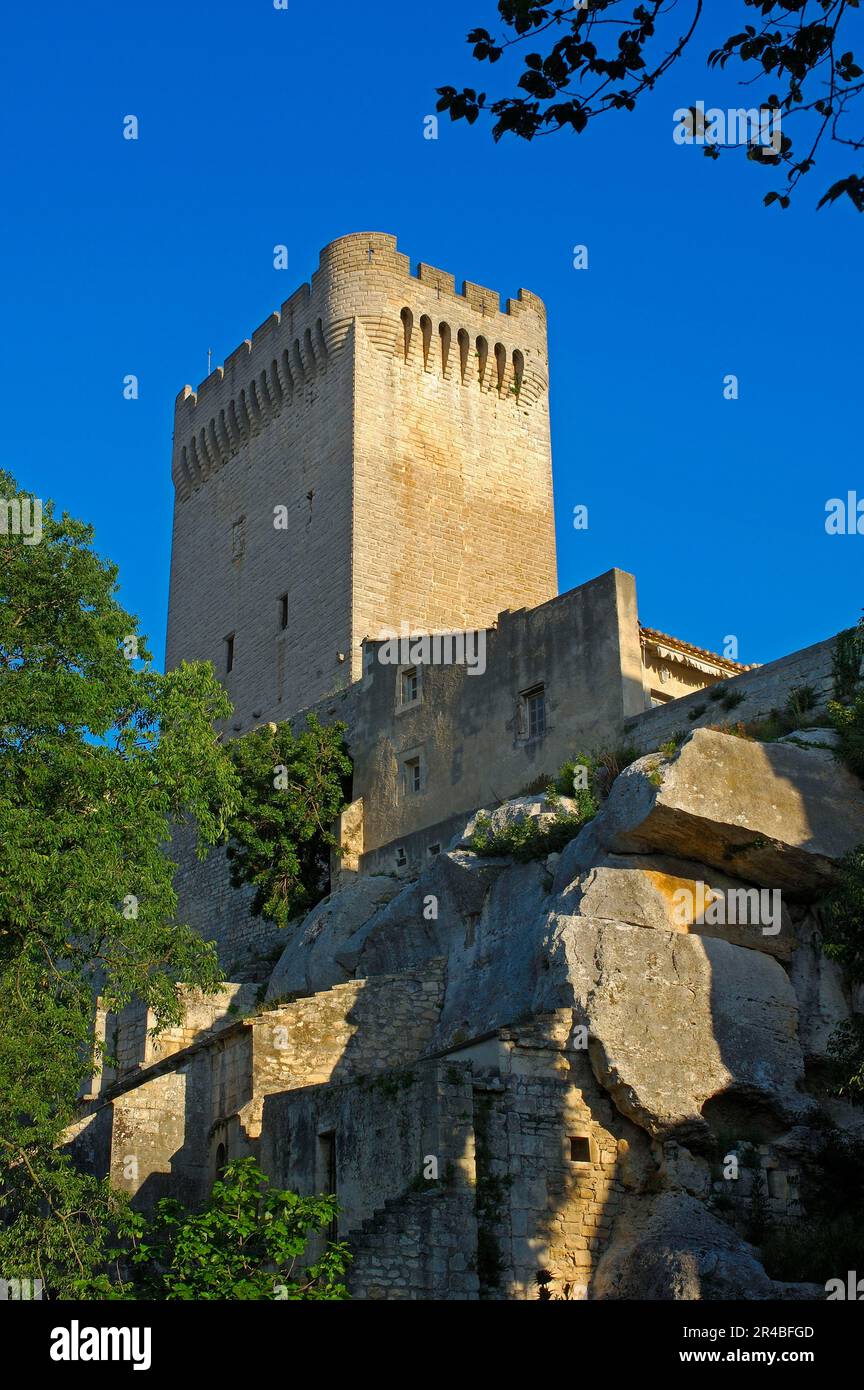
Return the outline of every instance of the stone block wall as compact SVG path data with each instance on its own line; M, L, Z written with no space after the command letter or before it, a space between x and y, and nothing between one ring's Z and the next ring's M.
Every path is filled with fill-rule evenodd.
M103 1011L101 1000L97 1000L97 1026L105 1040L106 1049L117 1065L104 1068L99 1080L98 1090L105 1091L133 1073L187 1048L207 1034L229 1026L254 1008L259 988L255 984L228 983L218 993L204 996L199 991L187 990L183 992L183 1020L179 1025L163 1029L154 1036L155 1015L138 1001L117 1014Z
M354 1258L346 1280L353 1299L384 1301L420 1300L475 1301L479 1298L479 1282L476 1270L476 1216L472 1193L413 1193L389 1205L350 1240Z
M432 962L421 971L350 982L259 1014L253 1022L253 1066L256 1097L378 1073L398 1065L403 1059L420 1056L428 1048L438 1021L443 993L443 962ZM250 1133L259 1133L260 1117L246 1125Z
M194 837L189 828L174 833L169 853L177 868L173 884L178 898L178 919L190 926L205 940L216 943L221 968L229 979L237 981L265 981L285 942L284 930L252 912L253 889L247 886L236 888L231 884L230 867L224 848L213 848L203 862L196 856Z
M382 1257L382 1241L370 1237L384 1225L390 1228L413 1197L467 1197L473 1221L474 1143L472 1120L472 1085L470 1073L439 1060L419 1060L402 1067L329 1085L324 1084L269 1095L263 1104L260 1151L262 1164L275 1182L305 1194L328 1189L328 1169L322 1161L322 1141L326 1136L333 1143L340 1211L338 1237L349 1241L353 1249L363 1233L370 1234L369 1249L374 1248L376 1262ZM388 1255L397 1277L396 1264L407 1250L409 1263L422 1260L423 1250L412 1248L408 1232L399 1230ZM358 1249L351 1275L361 1282L370 1274ZM451 1241L453 1253L465 1250L466 1234L460 1231Z
M634 1164L629 1149L646 1150L643 1135L617 1113L595 1081L586 1052L572 1046L574 1018L569 1010L503 1031L496 1073L476 1067L475 1120L480 1227L484 1256L479 1273L486 1297L529 1299L543 1297L582 1299L588 1297L592 1273L609 1240L612 1228L626 1191L623 1171Z
M442 966L433 962L421 971L355 982L195 1033L193 1042L182 1048L170 1047L104 1088L101 1101L69 1141L92 1146L97 1129L85 1140L85 1133L98 1124L103 1150L111 1155L108 1168L116 1184L146 1206L176 1187L191 1206L204 1200L217 1170L220 1145L222 1162L252 1151L262 1133L262 1115L267 1097L318 1088L323 1095L330 1083L342 1083L387 1071L427 1050L439 1016L443 982ZM200 1003L194 1001L191 1017L201 1023Z
M411 846L410 867L416 869L417 836L429 841L431 828L443 827L438 843L446 849L444 834L458 812L467 815L554 776L565 759L614 738L624 719L645 709L635 585L632 577L616 569L535 609L501 613L496 628L487 633L485 672L472 675L459 665L423 666L417 701L406 707L400 701L400 667L380 662L378 646L366 645L366 676L351 708L349 742L354 758L354 796L364 798L364 871L398 869L398 847ZM542 734L532 737L525 723L523 692L543 686L546 723ZM420 758L420 791L406 789L404 763L408 757ZM389 861L379 853L384 846L393 846Z
M833 637L744 673L713 687L711 691L700 691L647 711L625 722L622 736L643 751L651 751L680 731L691 732L694 728L753 721L766 718L774 709L783 709L795 689L804 686L811 687L815 696L814 712L822 711L833 696L832 659L837 638ZM728 692L743 697L732 709L725 709L719 697ZM806 715L801 722L806 727Z
M802 1219L800 1183L801 1176L798 1162L769 1144L754 1145L737 1142L727 1146L729 1150L712 1175L712 1200L717 1210L747 1238L753 1238L753 1225L761 1219L773 1226L792 1226ZM734 1169L729 1168L728 1160L733 1157L737 1160ZM726 1176L724 1171L735 1172L737 1176Z

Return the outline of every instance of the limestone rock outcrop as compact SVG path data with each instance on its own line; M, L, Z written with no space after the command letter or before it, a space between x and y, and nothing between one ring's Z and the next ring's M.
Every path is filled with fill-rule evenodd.
M864 788L829 750L762 743L700 728L668 759L657 753L637 760L619 775L602 810L562 856L557 879L596 860L601 851L623 854L662 852L697 861L763 887L784 889L794 896L817 895L830 884L837 860L864 840Z
M806 1065L825 1062L829 1036L856 1006L838 968L822 955L818 898L833 880L840 857L864 839L864 791L828 749L807 741L768 745L699 729L673 754L641 757L617 777L601 810L559 854L527 862L482 857L469 849L477 817L411 882L383 876L356 879L316 909L288 945L268 987L268 998L323 989L351 978L366 981L429 969L440 972L442 990L428 1050L438 1056L486 1040L535 1018L569 1019L564 1050L619 1119L660 1157L633 1182L623 1162L617 1180L621 1208L614 1221L597 1207L592 1237L600 1250L588 1296L595 1298L793 1298L817 1296L811 1286L778 1284L767 1276L755 1251L714 1205L716 1182L707 1163L721 1117L748 1118L770 1136L785 1167L774 1191L786 1193L821 1107L806 1083ZM529 816L546 825L555 811L542 796L508 802L490 812L493 833ZM534 1178L517 1182L513 1192L533 1192ZM829 1116L845 1124L840 1101Z
M266 996L268 1002L295 994L308 994L327 989L350 978L352 973L340 966L337 958L340 947L371 917L399 891L400 884L388 876L370 875L357 880L319 903L297 928L289 928L287 943L269 980Z
M637 1300L766 1299L806 1299L824 1296L824 1290L813 1285L780 1283L769 1279L752 1249L730 1226L714 1217L698 1199L670 1191L632 1203L618 1221L615 1241L599 1262L590 1295L595 1299Z
M774 1111L790 1123L810 1105L795 1087L803 1077L803 1061L797 1037L797 999L783 967L766 955L723 941L577 917L550 914L547 985L535 995L535 1006L549 1007L551 989L560 1008L563 994L587 1027L593 1072L621 1111L650 1133L672 1132L691 1139L707 1128L700 1112L706 1101L730 1090Z

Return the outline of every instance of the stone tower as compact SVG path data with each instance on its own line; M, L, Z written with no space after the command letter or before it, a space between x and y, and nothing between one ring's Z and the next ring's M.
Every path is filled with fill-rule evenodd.
M194 391L187 385L176 401L173 464L175 495L167 664L210 658L235 705L234 729L292 714L361 676L362 638L393 630L430 631L490 626L502 609L536 606L556 594L545 311L540 299L523 289L502 314L497 294L468 282L457 294L453 276L421 263L416 277L390 234L358 233L338 239L322 250L318 271L275 312Z

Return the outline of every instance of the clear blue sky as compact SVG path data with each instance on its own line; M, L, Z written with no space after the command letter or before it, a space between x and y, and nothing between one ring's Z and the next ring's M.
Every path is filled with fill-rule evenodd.
M738 0L712 5L720 25L634 115L608 118L584 135L493 145L486 129L442 121L438 142L423 139L423 117L434 110L436 85L470 82L494 91L495 72L471 62L464 32L496 19L493 0L445 0L435 5L294 0L280 12L267 0L151 0L146 4L19 5L6 14L0 78L7 211L2 227L4 462L22 484L95 524L97 548L120 564L122 601L138 616L162 662L170 553L172 408L176 391L206 375L208 346L217 364L314 270L321 245L355 229L395 232L404 252L512 296L524 284L548 303L559 570L562 591L614 566L636 573L642 622L716 649L734 632L744 661L765 661L852 624L864 603L864 537L825 535L825 501L853 489L864 496L861 438L861 217L848 205L815 212L818 196L853 160L826 155L786 214L760 205L777 178L731 155L716 163L672 141L672 110L703 98L708 106L750 104L751 98L703 64L704 51L738 23ZM128 372L140 377L140 400L124 402L121 383ZM122 140L122 118L132 112L141 122L138 142ZM740 377L740 400L722 399L726 373ZM273 270L275 243L289 246L290 270ZM572 247L589 246L589 270L573 270ZM571 527L576 503L589 506L588 532Z

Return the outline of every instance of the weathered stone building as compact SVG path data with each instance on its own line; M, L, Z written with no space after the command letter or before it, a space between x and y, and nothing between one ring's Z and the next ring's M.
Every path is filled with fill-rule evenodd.
M861 1004L822 953L813 904L845 851L864 840L864 794L834 758L825 729L794 744L759 744L716 731L719 724L763 718L803 691L817 721L833 691L833 640L754 669L640 625L633 578L615 569L563 595L556 595L544 306L525 290L501 315L497 295L422 265L416 278L390 236L358 233L325 247L318 273L197 389L178 398L174 448L175 510L168 659L212 659L236 707L233 731L307 712L348 723L354 797L341 822L344 853L329 896L285 935L250 915L248 893L231 888L223 855L199 864L178 840L180 912L219 947L229 983L217 998L190 997L183 1027L153 1038L142 1010L98 1019L116 1068L96 1077L72 1141L77 1152L145 1205L167 1193L200 1204L225 1160L252 1151L275 1181L303 1192L337 1191L354 1295L368 1298L803 1297L814 1291L771 1281L742 1235L755 1192L778 1223L800 1215L800 1171L817 1142L809 1070L824 1063L830 1029ZM599 813L561 853L529 864L476 855L466 829L480 807L502 822L551 814L540 791L568 757L626 743L632 750ZM681 893L725 906L756 890L783 892L776 921L676 910ZM717 1169L718 1143L749 1155L737 1189ZM449 638L449 656L430 661L408 641L425 633Z

